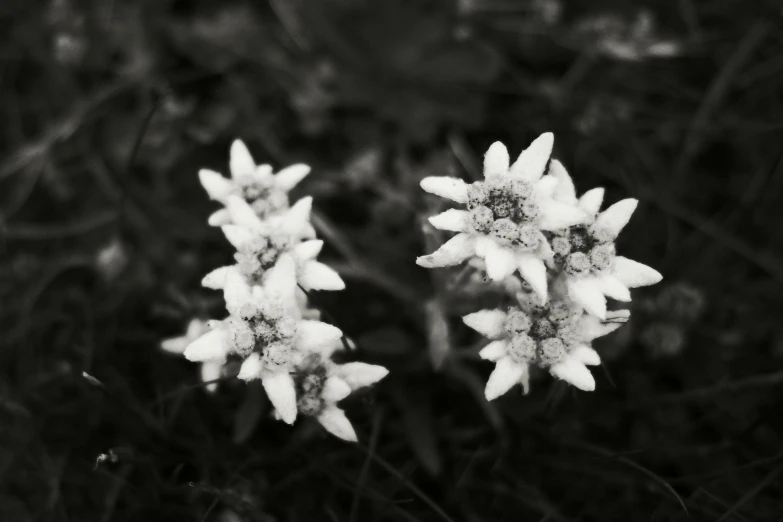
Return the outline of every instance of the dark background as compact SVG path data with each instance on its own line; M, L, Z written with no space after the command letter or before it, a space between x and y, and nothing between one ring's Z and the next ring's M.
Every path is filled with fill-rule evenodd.
M516 521L783 521L783 210L783 34L778 1L562 2L494 0L150 1L2 0L0 15L0 520L5 521ZM605 365L595 370L597 391L585 394L549 378L536 379L527 398L514 391L488 405L482 386L492 366L475 355L482 341L463 326L458 316L494 304L496 290L465 283L461 269L425 271L413 261L445 239L421 224L444 203L417 188L422 176L451 174L475 180L488 144L502 139L516 155L544 130L556 132L555 154L572 173L579 191L605 185L609 203L631 196L642 201L619 243L620 251L663 272L662 284L634 292L632 323L597 344ZM228 378L214 395L205 394L194 365L157 349L160 339L181 334L192 316L222 317L221 295L199 287L201 276L232 258L230 246L205 220L214 208L197 181L200 166L226 172L229 144L243 138L258 161L276 166L307 161L314 170L292 196L314 195L316 225L327 246L321 258L339 270L349 286L343 293L313 295L316 302L359 346L356 358L389 366L392 374L373 389L344 402L361 444L344 444L305 419L292 428L268 418L268 406L259 391ZM647 56L657 41L674 45L677 57ZM626 42L621 57L608 39Z

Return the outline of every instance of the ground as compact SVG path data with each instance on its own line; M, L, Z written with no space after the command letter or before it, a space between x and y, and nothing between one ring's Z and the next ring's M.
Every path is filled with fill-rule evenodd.
M625 2L338 0L320 2L5 0L0 12L0 521L244 520L251 521L746 521L783 521L783 327L783 210L783 36L780 3L758 0ZM661 270L664 283L635 291L632 322L597 345L605 363L596 373L598 390L587 394L540 375L526 397L517 389L488 404L481 388L492 366L475 356L481 342L458 317L491 304L495 294L457 281L461 270L426 271L412 261L444 239L422 224L444 201L423 194L417 183L425 175L479 176L482 153L497 139L517 153L544 130L556 133L555 152L582 191L604 185L609 203L630 196L641 202L619 245L624 254ZM349 287L339 294L313 294L314 303L359 346L349 357L386 365L392 373L376 387L344 402L361 440L353 445L329 436L315 423L301 422L292 428L274 420L259 389L226 378L215 394L206 393L193 364L159 350L159 340L181 334L192 317L221 317L221 296L198 285L203 274L231 259L230 247L205 218L216 208L197 183L200 166L226 172L229 144L243 138L258 161L280 166L308 162L314 171L293 195L315 197L315 224L327 246L322 259L339 270Z

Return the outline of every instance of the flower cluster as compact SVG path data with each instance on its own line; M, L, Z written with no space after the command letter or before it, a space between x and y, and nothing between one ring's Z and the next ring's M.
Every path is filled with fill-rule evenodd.
M331 433L346 440L357 440L353 427L337 404L354 390L375 383L388 373L384 367L357 362L338 364L332 361L332 354L343 345L349 346L339 328L317 320L320 314L308 307L306 290L342 290L345 284L334 270L316 260L323 242L316 239L310 222L311 198L304 198L289 206L287 191L310 170L304 165L289 167L273 177L268 166L256 166L243 144L237 140L231 150L232 182L210 171L201 171L201 181L210 196L225 206L211 216L210 223L221 225L223 233L236 250L235 264L215 269L202 280L204 287L222 290L229 317L222 320L193 321L184 337L164 341L163 348L170 352L183 353L188 360L202 363L202 376L206 381L218 378L226 362L237 361L240 365L238 378L247 381L260 379L278 418L291 425L299 414L315 418Z
M433 253L419 258L416 263L427 268L451 266L481 258L489 278L497 282L519 277L530 286L533 293L515 292L516 305L506 310L484 310L464 317L465 324L493 340L480 354L484 358L497 363L487 385L486 394L491 401L519 382L527 392L530 366L539 367L583 390L594 390L595 383L586 366L600 364L599 356L590 346L591 341L614 330L629 317L627 311L607 312L606 297L630 302L630 288L658 283L662 275L649 267L616 254L615 240L630 218L638 202L633 199L623 200L600 212L604 189L594 189L577 198L573 182L561 163L550 159L554 135L546 133L537 138L511 165L507 149L500 143L493 144L484 157L484 180L470 184L452 177L427 177L420 182L423 190L465 205L466 209L450 209L429 219L434 228L458 233ZM507 284L509 289L520 285Z

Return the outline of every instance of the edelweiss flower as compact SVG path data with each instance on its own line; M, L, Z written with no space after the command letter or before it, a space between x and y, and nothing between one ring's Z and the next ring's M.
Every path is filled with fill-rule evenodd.
M200 319L192 319L189 323L184 335L179 337L167 339L161 342L161 348L165 351L170 353L182 355L185 351L189 344L208 332L210 330L209 323ZM223 362L213 361L206 361L201 364L201 378L202 382L206 382L213 381L221 377L223 366ZM207 391L212 392L217 390L217 383L211 383L206 386Z
M238 272L228 272L224 288L224 297L230 316L211 331L189 345L184 354L191 361L203 361L224 362L229 355L237 356L244 360L238 376L242 380L260 379L270 400L284 421L290 424L294 422L297 412L295 384L291 373L305 354L333 345L342 337L342 332L336 327L317 321L303 320L296 299L296 263L290 255L283 255L269 272L262 286L251 287Z
M616 203L602 212L598 212L602 203L603 189L593 189L577 200L573 184L563 165L553 160L549 173L560 181L554 196L557 200L575 205L585 211L588 217L584 222L555 232L550 241L554 254L553 263L562 269L561 277L565 284L569 297L590 313L602 319L606 317L606 296L626 302L631 300L629 289L654 284L663 279L660 273L645 265L615 254L615 239L628 222L638 203L636 199L626 199Z
M584 391L593 391L596 383L586 365L600 365L600 358L590 345L592 340L615 330L630 317L627 309L609 313L609 319L603 322L595 317L583 313L571 303L563 301L554 301L545 307L521 303L521 307L512 307L506 312L499 310L484 310L462 317L465 324L492 340L480 353L481 358L495 362L496 366L488 381L485 391L486 399L492 400L505 393L517 383L521 384L526 394L529 388L529 367L533 365L546 369L550 374L567 382Z
M344 283L336 271L315 259L323 247L323 240L311 240L300 242L301 236L309 234L309 215L313 199L307 196L294 204L284 215L263 221L256 216L245 202L238 198L230 198L227 202L227 208L235 224L221 226L225 236L237 250L235 257L237 264L218 268L206 275L202 282L203 286L214 289L223 289L229 272L239 272L251 285L262 284L265 275L284 254L291 254L296 262L297 281L305 290L341 290L345 288Z
M288 192L310 173L310 167L303 164L297 164L287 167L275 174L271 166L266 164L256 165L245 144L237 139L231 146L229 165L232 179L227 179L218 173L207 169L202 169L199 173L200 182L210 197L226 206L229 196L241 196L262 219L281 213L289 208ZM231 224L231 217L227 209L221 209L210 215L209 224L213 226Z
M523 152L510 168L506 146L496 141L485 154L484 169L485 180L469 184L459 179L450 177L427 177L422 180L421 187L426 191L466 205L468 210L452 209L430 218L432 225L442 230L460 232L433 253L416 259L419 265L428 268L456 265L474 255L485 259L488 276L498 282L518 270L545 303L547 296L547 281L544 260L551 258L552 253L542 232L561 229L585 221L584 212L574 206L554 200L552 196L558 181L552 176L543 176L553 145L553 134L544 133Z

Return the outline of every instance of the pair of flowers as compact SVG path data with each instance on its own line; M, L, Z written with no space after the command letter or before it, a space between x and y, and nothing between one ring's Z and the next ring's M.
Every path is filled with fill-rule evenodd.
M458 233L433 253L419 258L416 263L427 268L453 266L473 258L481 258L490 279L501 282L516 273L531 287L533 294L515 296L519 304L508 311L486 310L463 317L466 324L493 340L480 354L484 358L497 363L487 385L486 396L492 400L519 382L527 392L530 366L538 366L583 390L594 390L595 383L586 366L600 364L599 356L589 345L590 341L613 330L628 318L628 311L607 312L607 297L626 302L632 300L629 289L657 283L662 277L655 269L616 254L615 240L630 218L637 205L634 199L621 200L600 213L604 189L594 189L577 198L573 181L561 163L551 158L554 137L550 132L536 138L512 165L506 147L498 142L489 147L484 160L484 180L470 184L453 177L427 177L420 182L423 190L464 205L465 209L450 209L429 219L434 228Z
M256 166L246 147L239 140L232 145L230 163L231 181L212 171L201 170L200 179L208 194L225 206L210 217L210 224L220 226L227 239L235 248L235 264L215 269L202 280L203 286L222 291L229 316L222 321L192 322L185 337L163 341L164 350L183 353L190 361L202 362L202 378L210 381L219 377L225 364L232 359L241 362L238 377L246 381L260 379L279 419L292 424L299 414L316 418L329 432L346 440L356 441L354 429L337 403L356 389L376 383L388 373L385 368L360 362L337 364L332 359L332 354L343 346L343 334L338 328L318 320L318 312L309 308L304 290L342 290L346 285L334 270L316 260L324 243L317 239L309 218L313 199L306 197L289 206L288 193L310 170L305 165L294 165L274 174L268 165Z

